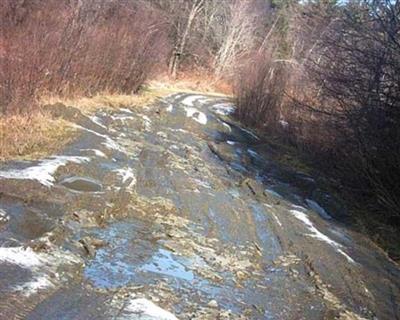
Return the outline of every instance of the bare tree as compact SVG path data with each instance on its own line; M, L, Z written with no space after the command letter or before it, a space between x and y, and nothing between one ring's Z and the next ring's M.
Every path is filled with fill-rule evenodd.
M187 18L186 24L184 28L182 36L178 37L178 41L172 54L169 70L173 78L176 78L181 58L184 53L185 48L189 35L191 31L194 20L198 15L202 9L204 4L204 0L195 0L192 5L189 11Z
M224 39L216 55L214 62L214 71L216 76L220 77L226 69L233 65L233 63L238 61L238 59L253 48L255 38L254 37L258 26L257 19L260 15L255 11L256 3L253 1L241 1L237 0L235 1L231 1L227 4L229 11L226 34L223 35Z

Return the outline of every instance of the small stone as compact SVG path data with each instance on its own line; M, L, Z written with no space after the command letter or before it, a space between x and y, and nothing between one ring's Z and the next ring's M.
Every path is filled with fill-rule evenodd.
M107 245L107 242L103 240L94 238L92 240L91 238L91 243L96 249L99 248L103 247Z
M209 307L214 308L218 308L218 304L216 300L210 300L207 305Z
M93 257L95 256L95 248L92 244L90 238L86 237L79 240L80 245L81 244L85 251L88 256Z
M0 223L5 223L9 221L9 219L10 219L5 210L1 209L0 210Z
M294 269L290 268L290 271L293 276L294 277L298 277L299 273L296 269Z
M168 138L167 134L164 132L159 131L158 133L157 131L157 136L162 137L160 138L167 139Z
M240 280L242 280L246 278L246 274L242 271L237 271L236 273L236 277Z

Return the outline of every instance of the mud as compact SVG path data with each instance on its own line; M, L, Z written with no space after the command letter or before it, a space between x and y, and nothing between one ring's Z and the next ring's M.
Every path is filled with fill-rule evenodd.
M53 115L74 121L81 134L79 139L66 148L62 154L35 162L12 162L0 164L0 319L400 319L400 270L385 254L364 237L352 231L336 219L347 215L341 202L323 191L311 176L279 165L272 160L271 154L276 151L230 117L234 107L227 99L181 93L164 98L154 105L142 108L99 111L94 117L87 117L74 108L60 105L53 109Z

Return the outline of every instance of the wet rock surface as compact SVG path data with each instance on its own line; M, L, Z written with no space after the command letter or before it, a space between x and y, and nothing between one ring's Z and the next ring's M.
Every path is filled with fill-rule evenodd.
M76 191L89 192L97 192L102 190L102 186L100 182L90 178L86 177L71 177L63 179L60 183L60 184L68 188Z
M334 198L320 190L312 177L280 167L268 157L272 149L262 146L257 136L230 118L234 107L227 99L182 93L166 97L153 106L115 111L99 112L94 117L86 117L71 107L58 106L53 112L76 122L83 135L60 155L37 162L2 163L0 173L0 319L398 319L400 315L400 269L368 240L337 222L336 218L345 215L345 210Z

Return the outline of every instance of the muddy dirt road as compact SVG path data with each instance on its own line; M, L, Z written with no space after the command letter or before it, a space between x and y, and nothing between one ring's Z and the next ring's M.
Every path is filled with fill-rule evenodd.
M270 157L271 151L252 132L241 127L229 117L234 107L223 98L181 93L166 97L153 106L137 109L123 109L113 112L99 112L95 117L87 117L72 108L59 105L51 109L53 113L75 122L82 135L61 154L41 161L2 164L0 172L0 319L400 319L400 269L365 238L349 230L337 221L346 211L330 197L320 190L312 176L279 167Z

